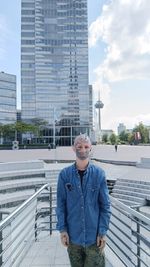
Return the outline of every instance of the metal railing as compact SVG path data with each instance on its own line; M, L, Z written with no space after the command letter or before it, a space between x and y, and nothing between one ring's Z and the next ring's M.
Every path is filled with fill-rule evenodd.
M127 206L115 198L110 195L111 203L112 214L110 224L110 228L107 235L107 244L113 252L119 259L121 261L123 266L130 267L150 267L150 219L139 212ZM56 230L56 215L55 211L56 205L56 189L54 184L53 188L50 188L50 222L48 222L50 226L50 233Z
M42 207L38 208L38 198L42 198L41 195L48 186L47 184L42 187L31 197L26 201L10 215L0 223L0 259L1 261L0 266L5 267L5 266L9 267L18 266L21 261L25 256L30 247L37 239L38 233L46 230L51 233L56 230L56 215L55 211L56 205L56 187L50 187L44 194L48 195L50 202L46 206L46 202L42 202ZM107 243L110 248L118 257L124 266L129 267L150 267L150 219L140 213L125 205L116 199L110 196L112 207L112 213L109 232L108 230Z
M110 227L107 238L107 243L110 248L119 258L126 267L150 267L150 219L139 212L127 206L116 199L110 196L112 205L112 214L111 218Z
M40 215L38 213L38 197L41 197L42 192L47 188L48 188L48 184L45 184L32 196L21 205L13 212L4 219L5 220L0 221L0 266L3 267L7 266L8 267L18 266L26 254L32 244L36 241L39 223L37 224L39 220ZM0 214L2 220L2 211Z

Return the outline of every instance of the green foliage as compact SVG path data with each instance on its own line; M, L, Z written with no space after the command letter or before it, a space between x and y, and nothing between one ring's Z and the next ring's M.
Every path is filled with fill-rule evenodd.
M119 135L119 137L120 141L124 141L127 142L128 140L129 133L125 132L127 131L122 131Z
M113 132L109 138L110 141L113 146L117 141L117 137Z
M134 133L129 133L128 136L128 140L129 144L134 144L135 136L134 138Z
M107 143L108 139L108 135L106 134L105 133L102 137L102 142Z
M133 129L133 133L138 132L140 133L141 139L138 141L141 143L148 143L149 141L149 134L148 129L142 124L144 123L138 123L140 124Z

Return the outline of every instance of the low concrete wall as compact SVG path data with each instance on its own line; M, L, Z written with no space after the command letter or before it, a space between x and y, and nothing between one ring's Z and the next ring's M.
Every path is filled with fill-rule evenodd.
M137 162L136 166L140 168L146 168L150 169L150 158L148 158L142 157L140 162Z
M38 169L42 169L44 168L44 164L43 160L33 160L31 161L26 161L16 162L0 163L0 172L3 172L8 171L6 172L13 171L26 170L30 169L28 170Z

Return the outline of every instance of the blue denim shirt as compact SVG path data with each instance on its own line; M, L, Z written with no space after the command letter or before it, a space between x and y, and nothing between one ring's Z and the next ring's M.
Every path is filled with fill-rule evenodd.
M108 229L110 217L110 203L108 189L104 171L98 167L93 164L89 163L83 177L82 186L81 185L80 177L77 169L75 164L63 169L60 173L59 176L57 188L57 208L56 210L58 222L57 223L57 228L60 232L67 231L69 235L69 239L72 243L84 246L88 246L96 243L97 234L104 236Z

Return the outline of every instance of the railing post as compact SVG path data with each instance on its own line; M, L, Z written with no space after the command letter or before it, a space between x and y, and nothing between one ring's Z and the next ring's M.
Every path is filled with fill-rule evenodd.
M35 235L35 243L37 240L37 220L38 218L37 209L36 207L35 220L35 224L34 228L36 229L34 229Z
M139 220L137 217L137 267L141 267L141 264L140 255L141 254L140 251L141 253L140 249L141 251L140 246L140 227ZM139 207L137 207L137 211L139 212Z
M50 235L52 235L52 188L50 185L50 194L49 198L50 206Z
M1 267L3 262L2 259L2 250L3 252L2 247L2 241L3 239L2 234L2 230L0 230L0 255L1 253L0 260L0 265ZM0 212L0 221L2 221L2 212Z
M37 240L37 222L38 216L37 212L37 208L36 206L35 220L34 228L35 238L35 243ZM35 194L37 192L37 188L35 186Z

